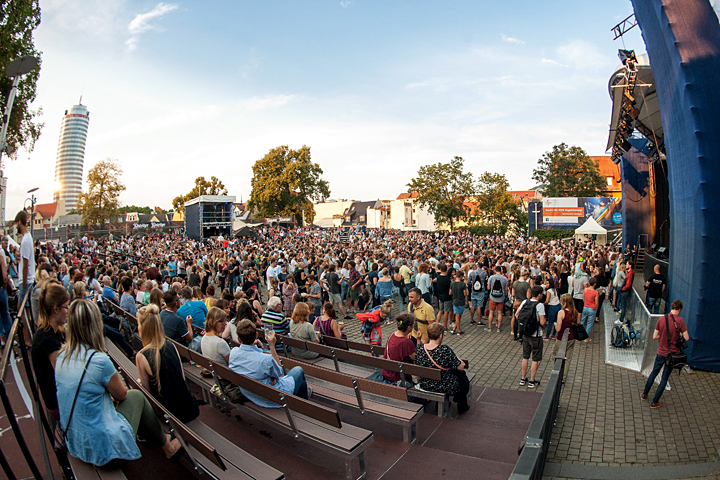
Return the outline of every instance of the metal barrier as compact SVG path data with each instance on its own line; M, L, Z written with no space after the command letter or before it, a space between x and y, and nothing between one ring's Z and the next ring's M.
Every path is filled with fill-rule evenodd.
M10 333L6 339L6 345L0 358L0 399L14 435L25 461L30 469L33 477L39 480L45 478L54 479L53 473L48 454L47 444L43 435L43 431L51 445L54 445L54 434L46 417L44 407L41 401L25 343L24 327L27 326L32 340L35 329L30 303L33 289L29 288L18 309L18 313L12 325ZM33 402L31 413L37 423L46 476L42 475L29 449L19 426L8 395L5 379L10 362L14 360L13 342L17 340ZM57 459L64 472L68 474L67 478L73 478L66 456L63 451L54 450ZM9 464L0 451L0 464L8 479L13 480L17 478L13 472ZM18 374L14 380L18 385L24 384L23 380Z
M553 427L558 409L566 358L566 352L569 333L569 329L565 329L548 383L519 450L519 457L509 479L514 480L538 480L542 478Z

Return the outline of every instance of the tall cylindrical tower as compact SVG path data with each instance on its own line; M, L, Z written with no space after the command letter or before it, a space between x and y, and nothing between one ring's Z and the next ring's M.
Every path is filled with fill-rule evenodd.
M82 190L83 166L86 140L89 123L89 111L81 102L65 112L60 132L56 161L54 193L54 202L64 199L66 212L76 208L79 195Z

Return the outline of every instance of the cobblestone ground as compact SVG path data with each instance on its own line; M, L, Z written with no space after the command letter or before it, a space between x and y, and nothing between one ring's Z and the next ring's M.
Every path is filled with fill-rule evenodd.
M577 346L568 366L568 379L563 392L548 457L548 462L577 463L600 466L667 465L703 462L713 458L720 447L720 375L704 372L673 374L671 380L672 390L663 395L664 406L656 411L649 408L650 400L642 401L639 396L646 379L639 373L604 364L604 330L598 322L592 332L593 341ZM512 341L508 317L504 318L500 333L469 325L469 311L465 311L461 324L465 336L446 335L445 343L470 362L470 371L476 374L475 383L488 387L521 390L527 389L519 386L521 354L520 344ZM537 377L541 382L538 392L543 392L552 367L550 356L553 340L544 342L544 359L540 365ZM359 320L346 320L345 328L350 339L361 341ZM393 323L382 328L384 342L395 328Z

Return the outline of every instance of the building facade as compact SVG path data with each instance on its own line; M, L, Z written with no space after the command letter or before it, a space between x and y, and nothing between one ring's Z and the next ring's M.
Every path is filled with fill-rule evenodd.
M60 131L56 162L55 174L54 201L64 200L65 207L68 211L73 210L77 207L78 197L82 190L83 170L85 148L89 123L89 110L80 103L65 112Z

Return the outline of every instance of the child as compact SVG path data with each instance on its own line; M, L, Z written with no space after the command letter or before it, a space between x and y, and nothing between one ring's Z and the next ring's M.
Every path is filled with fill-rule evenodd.
M392 299L386 301L380 306L373 309L367 313L357 313L355 317L362 322L361 326L361 330L363 337L367 344L378 345L378 346L382 344L382 337L381 326L383 321L390 316L392 305Z

